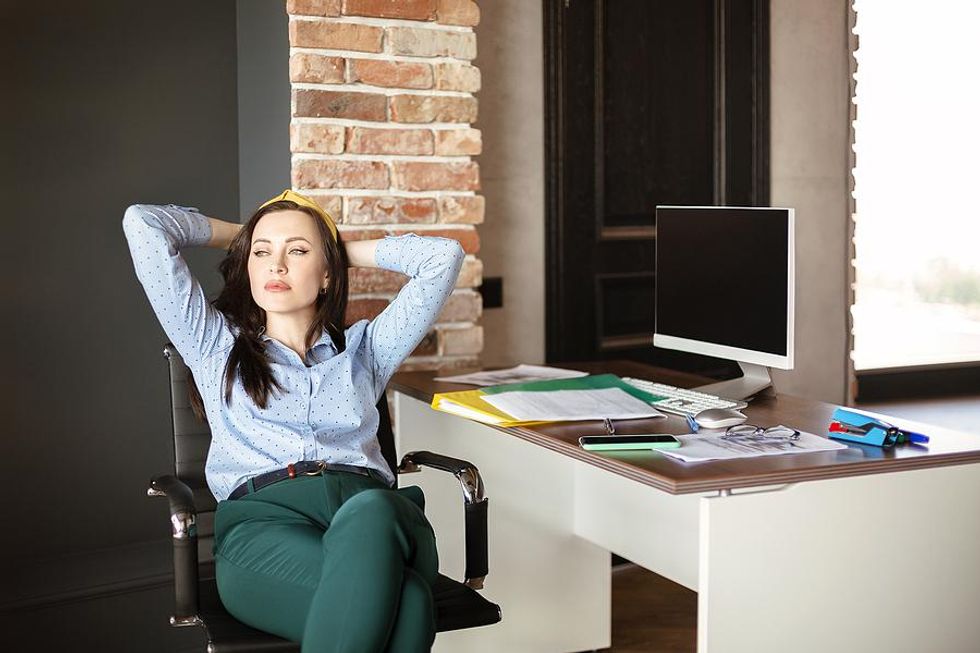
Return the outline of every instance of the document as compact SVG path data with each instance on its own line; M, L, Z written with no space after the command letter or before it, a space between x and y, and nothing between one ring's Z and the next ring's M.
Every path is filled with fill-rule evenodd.
M743 438L723 438L721 433L716 435L698 434L677 436L681 443L681 448L658 450L664 455L686 462L698 462L702 461L776 455L794 454L818 451L827 451L847 449L845 445L811 433L801 432L799 440L789 441Z
M665 416L661 412L618 387L598 389L559 390L546 392L526 391L514 391L482 396L482 400L518 420L553 421L572 421L602 419L632 419Z
M444 381L481 386L490 386L532 381L573 378L587 376L586 372L544 366L521 364L508 369L484 371L460 375L435 377L434 381Z
M659 398L626 383L614 374L577 376L572 378L548 379L492 386L475 389L434 394L431 405L433 409L486 423L504 426L520 426L557 420L550 418L521 419L489 402L488 398L492 396L524 394L516 401L526 409L529 405L534 414L538 414L548 398L558 392L581 391L595 392L614 388L640 404L630 403L629 411L638 411L642 408L643 416L664 416L649 404ZM561 417L560 420L617 418L614 413L621 412L623 406L619 404L610 405L607 400L602 406L587 410L588 414L582 417ZM558 414L568 413L569 408L559 406ZM554 402L549 400L548 406L554 407ZM574 401L564 400L569 403L575 408ZM621 400L623 395L614 395Z

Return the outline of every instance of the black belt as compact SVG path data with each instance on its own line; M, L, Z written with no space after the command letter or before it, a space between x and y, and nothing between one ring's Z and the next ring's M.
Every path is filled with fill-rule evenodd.
M318 475L325 471L334 471L345 472L372 477L388 486L388 481L376 470L359 466L329 463L322 461L300 461L288 465L284 468L261 474L251 479L252 486L255 491L266 486L288 478L294 478L300 475ZM248 480L234 489L227 499L234 500L249 493Z

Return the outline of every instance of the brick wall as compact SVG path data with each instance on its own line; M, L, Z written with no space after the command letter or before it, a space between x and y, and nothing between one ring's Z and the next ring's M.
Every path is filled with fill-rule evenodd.
M433 329L400 369L453 369L476 364L483 345L481 296L474 289L481 284L482 264L477 255L480 243L476 225L484 221L484 198L476 193L480 187L478 164L471 157L481 152L481 133L470 126L476 119L480 72L471 63L477 52L473 28L479 21L479 7L471 0L287 0L290 46L292 187L318 201L337 221L343 240L368 239L411 232L459 239L467 255L457 285ZM405 276L383 270L352 268L347 323L376 316L404 283Z

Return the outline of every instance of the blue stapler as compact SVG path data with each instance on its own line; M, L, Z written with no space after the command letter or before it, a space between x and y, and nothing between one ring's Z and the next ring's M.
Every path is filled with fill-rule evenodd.
M850 409L836 408L832 416L832 420L828 428L828 436L832 438L865 444L869 444L886 447L907 442L916 443L925 443L929 441L929 437L925 435L903 430L879 419Z

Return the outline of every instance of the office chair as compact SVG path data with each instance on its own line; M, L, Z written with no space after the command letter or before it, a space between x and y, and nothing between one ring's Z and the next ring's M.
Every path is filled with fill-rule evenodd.
M217 591L213 554L214 514L217 503L205 481L205 462L211 438L209 426L194 415L187 396L188 369L176 349L168 343L163 352L169 363L174 443L175 473L152 477L148 496L165 496L169 500L174 552L175 613L170 619L171 626L180 627L196 626L205 629L208 653L227 653L300 651L299 644L249 627L235 619L224 609ZM468 462L424 451L410 452L403 457L400 465L396 464L393 436L386 398L382 396L377 405L380 415L378 437L384 457L395 474L414 472L425 466L454 474L461 483L465 510L465 581L461 583L440 574L433 588L438 632L493 624L501 620L500 607L477 594L488 571L487 554L487 503L478 469Z

